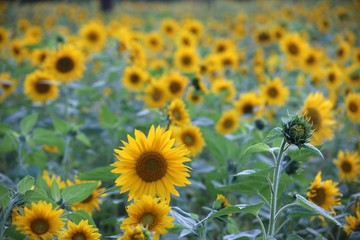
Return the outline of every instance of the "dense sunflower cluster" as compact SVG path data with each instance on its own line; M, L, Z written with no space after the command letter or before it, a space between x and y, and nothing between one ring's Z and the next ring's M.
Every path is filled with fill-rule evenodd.
M28 6L10 2L0 2L0 118L1 158L0 171L17 180L25 174L36 176L36 184L32 187L35 193L12 209L12 223L15 230L31 239L100 239L101 234L92 219L108 218L104 222L96 221L104 231L122 235L119 239L159 239L172 228L177 231L181 223L171 206L181 205L203 211L202 206L215 201L213 212L232 206L229 202L244 202L258 185L257 177L244 184L235 173L250 168L273 167L265 155L252 158L243 153L257 142L267 142L265 137L271 128L278 127L281 118L289 113L299 113L305 120L298 118L281 126L287 143L298 146L301 150L289 148L289 157L310 171L299 170L285 181L293 182L285 189L305 194L308 200L335 215L340 213L346 226L344 234L358 231L360 223L359 200L352 199L359 193L360 157L359 125L360 121L360 62L359 1L298 1L290 4L279 1L217 1L188 1L177 3L155 3L122 1L109 12L100 11L97 4L103 1L91 1L87 4L41 3ZM61 194L70 187L96 181L97 185L86 199L68 204L61 197L52 202L57 188ZM249 230L247 225L237 226L232 214L227 214L226 227L209 227L209 231L219 231L215 238L242 230ZM311 156L308 162L305 147L311 144L324 152L325 160L321 162ZM226 199L219 188L236 183L242 190ZM40 117L33 130L25 124L18 123L31 113L38 113ZM260 185L256 192L262 195L261 201L269 195ZM107 196L105 187L112 187L115 181L115 191ZM271 151L276 153L279 142L274 141ZM343 206L356 205L355 210ZM83 170L91 173L82 175Z

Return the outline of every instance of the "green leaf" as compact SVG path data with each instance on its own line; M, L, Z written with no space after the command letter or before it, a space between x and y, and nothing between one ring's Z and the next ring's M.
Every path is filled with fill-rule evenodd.
M170 211L170 215L175 218L178 223L182 226L187 229L191 232L195 234L196 234L195 228L197 224L197 223L192 214L188 213L184 211L178 207L174 206Z
M79 210L77 211L72 213L68 215L68 219L77 224L82 220L88 220L88 223L91 225L96 226L92 218L88 213L83 210Z
M237 176L254 177L254 176L258 177L267 178L267 176L269 176L270 172L271 174L274 168L272 166L271 168L263 169L262 170L256 169L251 169L245 170L234 175Z
M352 72L350 73L350 77L353 78L354 78L360 75L360 67L358 68Z
M103 125L108 128L113 128L117 121L117 117L115 113L114 115L114 112L109 110L108 108L104 106L104 107L101 108L101 116L100 120Z
M282 138L283 134L282 132L282 128L280 127L275 127L277 128L273 128L267 135L263 141L264 143L269 144L275 140L275 139Z
M92 146L91 145L91 142L90 141L87 137L83 132L78 132L76 136L76 139L88 147Z
M53 181L52 184L51 191L51 195L52 197L56 202L60 200L61 196L60 191L60 189L56 181Z
M312 145L308 143L306 143L305 142L304 147L311 150L321 157L324 161L325 160L323 155L319 149Z
M115 168L111 166L107 166L105 167L101 167L97 168L85 173L80 173L78 177L81 180L94 180L108 182L112 182L120 175L111 172L112 168L113 169Z
M296 194L296 203L300 206L301 206L310 211L318 214L329 220L337 225L341 227L343 227L343 225L339 222L326 211L322 208L315 204L309 201L305 198L302 196L298 194Z
M26 163L28 164L32 164L37 166L41 169L45 169L46 167L47 157L43 150L35 150L34 151L26 155L25 160Z
M17 190L20 194L24 194L34 186L34 178L30 176L27 176L23 178L17 185Z
M5 235L9 237L9 239L11 239L22 240L26 238L27 239L25 235L24 235L20 232L16 230L16 226L14 225L9 226L11 227L6 228L5 233Z
M26 134L28 134L32 129L35 125L37 121L38 117L38 114L36 113L32 113L34 114L29 115L22 119L20 123L20 127L21 133Z
M62 148L64 144L64 140L57 136L55 132L46 129L40 128L38 128L33 131L33 135L32 140L33 141L38 144L45 145L45 144L51 146L56 146L60 148Z
M288 240L303 240L303 238L296 234L292 234L290 235L285 239Z
M86 183L83 183L67 187L62 190L62 196L64 200L67 204L72 204L83 201L84 200L92 194L93 190L97 188L98 182L90 182Z
M37 189L33 190L28 190L25 194L25 200L29 201L27 202L33 202L44 201L54 204L52 205L56 205L56 204L53 200L49 198L44 190L40 189Z
M64 134L70 131L71 127L71 124L68 122L62 119L56 118L54 118L53 121L54 127L56 132L62 134Z
M246 149L244 155L246 154L250 154L264 152L270 152L270 148L267 144L263 143L258 143Z
M13 151L17 149L18 147L18 139L15 135L16 133L10 130L8 131L7 131L3 139L0 140L0 144L1 148L0 149L0 153L5 153Z
M0 184L0 208L8 207L8 206L10 203L10 192L7 188Z

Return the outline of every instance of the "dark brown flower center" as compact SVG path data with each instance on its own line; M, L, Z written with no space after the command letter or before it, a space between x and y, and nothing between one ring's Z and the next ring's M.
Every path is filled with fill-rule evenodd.
M181 111L177 110L179 109L174 109L172 112L173 117L177 120L179 120L177 121L181 120Z
M9 80L0 80L1 86L4 90L8 90L11 86L11 84Z
M261 32L258 37L259 41L261 42L265 42L269 40L270 38L269 34L266 32Z
M358 105L354 102L350 102L348 106L348 109L353 113L357 113L359 109Z
M173 28L171 26L167 26L166 28L165 26L165 31L168 33L172 33L173 32Z
M12 48L14 54L16 55L20 55L21 51L20 48L19 48L15 46L15 47Z
M268 88L267 92L268 96L272 98L276 98L277 97L279 93L277 89L278 88L273 87L269 87L271 88Z
M351 81L354 82L359 82L360 80L360 74L355 75L357 74L350 76Z
M312 55L308 56L308 58L306 59L306 63L309 65L312 65L315 61L315 57Z
M157 39L152 39L151 38L150 43L152 46L156 47L160 44L159 43Z
M156 88L154 89L153 90L151 96L154 101L160 101L162 99L163 95L163 91L160 89Z
M77 232L79 233L74 234L72 238L72 240L87 240L87 238L85 234L81 232Z
M233 119L225 119L225 121L223 123L223 127L227 129L232 127L234 124L234 123Z
M295 44L294 43L290 43L288 46L288 50L291 55L298 55L299 51L299 47Z
M336 77L334 73L330 73L328 76L328 78L329 82L333 83L334 81L335 83Z
M326 198L326 194L325 190L321 187L319 188L318 188L314 190L315 192L315 196L311 198L312 201L319 206L322 206L325 202Z
M140 178L146 182L153 182L158 180L165 176L167 172L167 165L166 160L161 154L157 152L149 151L150 152L145 152L141 154L137 161L135 169L137 174Z
M45 94L49 92L52 84L47 80L39 80L35 85L35 89L37 93L41 94Z
M311 107L306 110L306 117L310 118L309 120L312 124L312 130L316 131L317 130L321 128L321 126L322 122L320 113L315 109Z
M221 46L220 44L217 48L217 52L220 53L225 51L226 49L226 47L225 46L221 44Z
M189 46L190 44L190 42L188 38L183 38L182 41L184 45Z
M344 50L345 49L341 48L339 49L338 49L336 53L337 53L337 56L342 57L344 54Z
M343 163L342 161L341 168L345 173L347 173L351 172L352 168L352 166L348 161L344 161Z
M182 135L182 140L186 146L193 146L195 143L195 136L194 136L189 132L187 132Z
M39 59L39 60L41 63L44 62L45 58L46 60L46 55L47 54L44 53L40 54Z
M182 85L175 81L172 81L170 84L169 88L171 93L174 94L175 94L181 91L182 87L180 86Z
M184 55L186 56L183 56L181 60L183 65L189 66L189 64L190 66L192 62L192 58L190 56Z
M99 37L97 33L95 32L89 32L87 36L88 40L94 43L98 41Z
M246 114L252 114L253 112L253 107L254 109L253 105L249 104L245 104L243 107L243 113Z
M80 202L83 203L88 203L92 201L93 199L93 194L90 194L87 198Z
M136 84L140 82L140 76L138 74L134 73L133 72L130 76L130 81L134 84Z
M65 56L60 58L59 58L56 63L56 68L59 72L63 73L67 73L73 70L73 69L75 65L73 59L69 57Z
M149 228L150 231L154 225L155 221L156 221L156 217L151 213L146 213L141 217L141 221L142 225L150 227Z
M49 230L50 226L48 220L40 218L33 220L30 225L31 231L36 234L39 235L45 234Z

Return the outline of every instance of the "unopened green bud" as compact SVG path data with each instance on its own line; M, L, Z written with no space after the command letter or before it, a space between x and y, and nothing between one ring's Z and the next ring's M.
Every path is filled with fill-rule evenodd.
M289 116L288 120L283 121L282 128L282 133L283 131L285 141L289 144L291 144L295 145L299 148L300 148L306 143L310 142L312 135L313 131L311 129L311 124L302 116L296 115Z

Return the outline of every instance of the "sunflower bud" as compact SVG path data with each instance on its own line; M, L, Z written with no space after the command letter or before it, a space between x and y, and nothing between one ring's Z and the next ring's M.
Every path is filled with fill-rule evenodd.
M293 144L300 148L306 143L308 143L311 139L313 131L311 129L311 124L302 116L296 115L289 116L288 120L283 121L282 128L282 132L284 136L285 141L289 144Z
M256 128L256 129L260 130L260 131L264 129L266 125L266 122L262 119L256 119L254 123Z
M300 165L298 161L294 160L293 160L289 157L291 156L285 155L283 161L284 167L285 165L284 170L287 175L292 175L297 173L299 169Z

